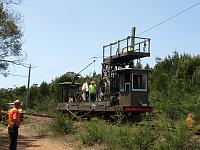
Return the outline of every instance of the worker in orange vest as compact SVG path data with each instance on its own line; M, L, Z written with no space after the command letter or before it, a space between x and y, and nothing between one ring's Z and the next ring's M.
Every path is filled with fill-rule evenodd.
M11 109L10 110L8 114L8 132L10 136L10 143L9 150L16 150L17 146L18 130L18 129L20 125L20 114L18 110L20 109L21 103L19 100L16 100L14 103L15 106Z
M192 130L194 121L193 118L192 113L189 113L188 116L187 120L187 124L189 129Z

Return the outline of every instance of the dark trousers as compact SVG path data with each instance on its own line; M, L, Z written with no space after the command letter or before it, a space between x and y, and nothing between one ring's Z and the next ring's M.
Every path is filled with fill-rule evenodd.
M86 91L86 102L90 101L89 100L89 93L90 92Z
M93 102L96 100L96 94L94 93L90 93L90 101Z
M16 126L11 127L13 128L8 128L8 132L10 136L10 143L9 150L16 150L17 146L18 131L18 127Z

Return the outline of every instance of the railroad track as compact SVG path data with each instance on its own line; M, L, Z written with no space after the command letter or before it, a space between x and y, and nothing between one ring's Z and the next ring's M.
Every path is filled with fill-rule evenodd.
M47 114L43 114L35 113L26 112L22 114L25 114L23 115L32 116L42 117L49 118L55 118L52 116Z

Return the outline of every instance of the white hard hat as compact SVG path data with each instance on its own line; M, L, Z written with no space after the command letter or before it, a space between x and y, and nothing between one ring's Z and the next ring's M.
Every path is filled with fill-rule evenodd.
M14 103L16 105L21 105L21 101L17 99Z

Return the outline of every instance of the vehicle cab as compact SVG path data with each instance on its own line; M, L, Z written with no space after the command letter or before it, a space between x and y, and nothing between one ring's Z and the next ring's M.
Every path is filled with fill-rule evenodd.
M148 71L146 70L141 70L130 68L124 68L117 71L117 72L119 75L119 105L122 106L143 107L149 105L148 100Z

